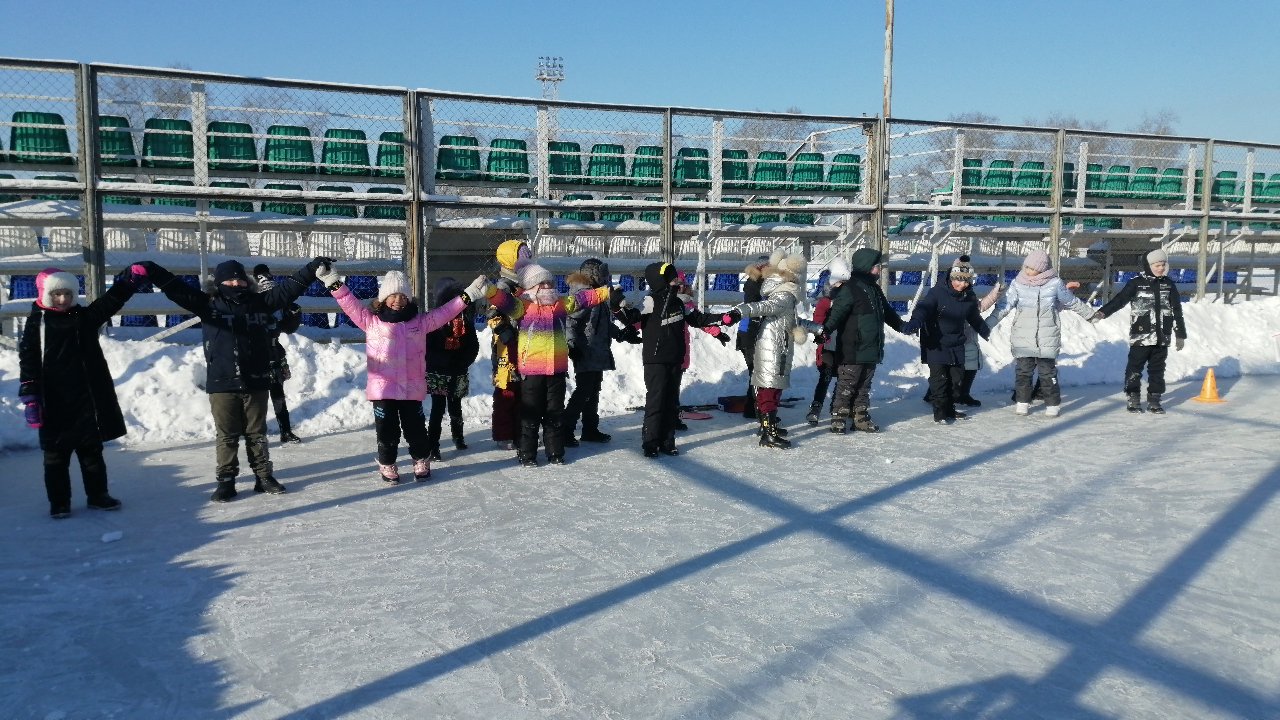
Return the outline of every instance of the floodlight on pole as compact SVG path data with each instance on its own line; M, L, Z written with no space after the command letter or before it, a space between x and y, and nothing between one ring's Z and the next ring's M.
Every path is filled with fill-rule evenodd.
M558 84L564 80L564 73L563 58L558 56L539 56L538 61L537 73L535 77L542 85L542 98L548 100L558 100Z

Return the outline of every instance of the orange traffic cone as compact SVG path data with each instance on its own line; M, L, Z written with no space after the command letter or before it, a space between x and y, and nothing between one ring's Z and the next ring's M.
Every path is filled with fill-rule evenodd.
M1226 402L1219 397L1214 370L1209 368L1204 379L1200 395L1193 399L1199 402L1210 403L1222 403Z

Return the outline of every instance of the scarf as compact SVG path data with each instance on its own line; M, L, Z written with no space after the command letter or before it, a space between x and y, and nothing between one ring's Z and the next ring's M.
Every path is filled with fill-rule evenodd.
M1044 285L1052 279L1057 277L1057 273L1055 269L1051 267L1033 276L1028 276L1023 272L1019 272L1014 281L1024 285L1035 287L1039 287Z

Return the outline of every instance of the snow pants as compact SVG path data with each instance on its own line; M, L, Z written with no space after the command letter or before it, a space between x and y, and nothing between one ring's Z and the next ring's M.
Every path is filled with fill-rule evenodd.
M76 454L80 467L86 498L94 498L108 494L106 465L103 456L103 444L97 440L92 440L83 443L73 450L54 450L46 449L43 454L44 468L44 481L49 502L53 505L70 505L71 489L69 469L72 452Z
M1165 379L1165 368L1169 347L1156 345L1134 345L1130 346L1126 367L1124 389L1126 394L1140 393L1143 368L1145 366L1147 373L1149 394L1163 394L1166 388Z
M429 450L426 423L422 401L416 400L385 399L372 401L377 445L377 463L384 465L394 464L398 454L398 447L402 434L408 445L411 458L416 460L429 457Z
M564 448L561 427L567 381L567 372L546 376L525 376L522 381L519 413L521 430L517 455L522 459L536 459L539 428L542 430L543 445L548 459L564 457Z
M239 472L238 454L240 437L244 437L247 457L252 471L257 479L262 480L271 476L272 470L266 433L266 415L268 404L268 390L249 393L221 392L208 394L215 427L215 447L216 477L220 480L234 480Z
M1036 386L1047 406L1056 406L1061 404L1061 395L1056 360L1050 358L1020 357L1015 359L1015 401L1021 403L1031 403ZM1038 377L1033 382L1033 376Z

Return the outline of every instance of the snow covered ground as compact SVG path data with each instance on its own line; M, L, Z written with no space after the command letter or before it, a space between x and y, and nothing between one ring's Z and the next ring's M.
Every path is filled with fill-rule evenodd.
M882 433L835 436L802 423L805 402L783 412L797 445L790 452L760 449L742 418L717 412L681 435L682 456L647 461L637 448L642 390L635 349L627 347L603 394L613 443L572 449L568 466L521 469L488 440L486 358L478 362L467 407L469 451L447 450L430 483L386 487L376 480L361 347L290 339L294 378L287 385L304 445L272 448L286 496L255 496L246 482L236 502L212 506L212 445L199 348L105 340L131 434L107 452L119 513L89 513L78 486L70 520L48 520L34 433L20 423L14 351L0 350L0 437L5 484L0 533L0 718L855 718L892 719L1159 718L1280 718L1280 528L1279 299L1230 306L1188 305L1189 347L1171 356L1166 417L1126 414L1119 390L1127 317L1092 325L1066 314L1063 417L1012 415L1006 328L997 328L977 384L983 404L967 422L937 427L928 416L914 341L893 337L872 398ZM686 377L685 403L741 392L743 363L734 351L695 331L694 367ZM806 346L787 396L808 396L815 376ZM1206 368L1214 368L1225 405L1194 403Z

